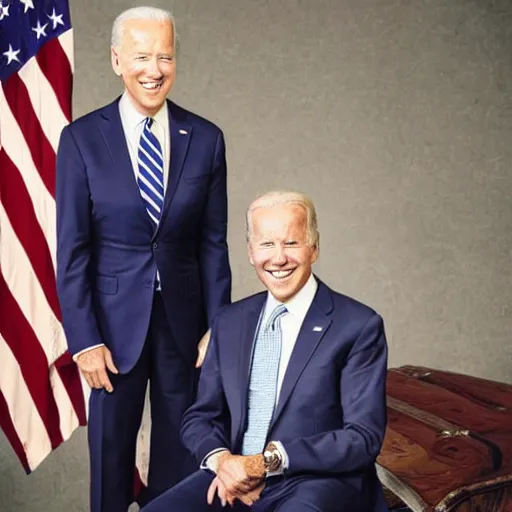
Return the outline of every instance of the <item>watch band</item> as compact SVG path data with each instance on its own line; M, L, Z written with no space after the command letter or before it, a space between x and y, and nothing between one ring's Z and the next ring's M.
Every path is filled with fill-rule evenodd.
M282 466L283 461L283 457L280 451L276 445L271 441L266 447L263 453L264 463L265 469L267 473L272 473L280 470Z

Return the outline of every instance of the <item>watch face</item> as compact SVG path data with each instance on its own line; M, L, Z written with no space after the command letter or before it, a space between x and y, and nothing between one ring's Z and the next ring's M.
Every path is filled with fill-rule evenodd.
M269 445L264 453L264 463L266 468L268 472L273 472L279 469L281 465L281 460L280 453L274 445Z

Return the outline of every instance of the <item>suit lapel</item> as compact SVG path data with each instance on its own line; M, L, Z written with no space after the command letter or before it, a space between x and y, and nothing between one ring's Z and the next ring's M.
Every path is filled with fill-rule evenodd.
M332 309L332 300L328 288L319 281L319 286L316 295L304 320L290 358L283 381L278 401L269 430L270 431L281 415L295 387L298 380L327 331L332 321L328 314Z
M186 122L186 114L174 104L168 100L167 104L168 106L170 129L170 163L168 181L164 201L164 207L157 231L157 232L164 222L169 210L180 180L192 133L192 126Z
M154 226L147 212L134 175L132 162L130 157L125 134L122 125L119 109L119 98L105 107L101 112L101 120L99 128L107 148L114 163L113 168L118 175L119 182L125 187L136 205L137 201L140 205L140 212L144 217L149 230L154 232Z
M241 437L243 434L247 418L248 400L248 394L250 374L255 337L261 312L264 306L266 299L266 293L262 293L255 296L253 300L248 304L243 316L241 334L240 350L238 364L238 379L237 384L240 395L239 399L241 415L240 416L239 428L235 438L235 445L236 441L241 442Z

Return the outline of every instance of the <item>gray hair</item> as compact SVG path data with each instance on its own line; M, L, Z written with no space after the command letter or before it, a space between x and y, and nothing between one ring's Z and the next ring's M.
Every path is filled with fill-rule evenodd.
M177 38L176 27L174 17L171 12L159 8L147 6L139 6L126 10L117 16L112 26L111 45L115 48L119 46L120 44L122 33L122 24L128 20L151 20L163 22L169 21L172 25L173 29L173 47L176 52L176 46Z
M319 241L319 236L317 216L315 207L313 201L306 195L300 192L286 191L271 191L257 197L249 206L246 215L246 231L247 241L250 241L252 222L252 212L258 208L267 208L284 204L295 205L303 208L306 214L306 226L308 234L308 243L314 247L318 247Z

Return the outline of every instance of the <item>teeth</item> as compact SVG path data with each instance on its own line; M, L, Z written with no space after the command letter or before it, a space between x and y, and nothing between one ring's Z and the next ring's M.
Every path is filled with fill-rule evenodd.
M292 274L292 270L287 270L285 271L272 271L271 273L273 276L274 277L279 279L287 277Z
M146 89L155 89L160 86L160 83L142 83L142 86Z

